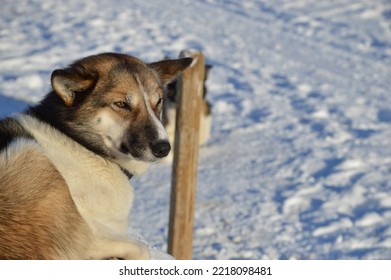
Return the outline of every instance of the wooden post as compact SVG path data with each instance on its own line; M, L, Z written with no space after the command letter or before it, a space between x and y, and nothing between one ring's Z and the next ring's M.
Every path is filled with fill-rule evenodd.
M178 106L176 118L176 130L174 152L171 198L168 239L168 253L172 255L178 260L192 259L192 252L195 199L198 163L200 117L204 78L205 64L204 54L197 52L190 52L182 51L179 57L191 57L194 59L192 65L187 68L179 78L177 84L177 91L179 95Z

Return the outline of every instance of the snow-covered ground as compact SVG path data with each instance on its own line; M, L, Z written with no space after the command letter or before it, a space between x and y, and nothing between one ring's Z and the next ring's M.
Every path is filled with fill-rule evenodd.
M5 116L41 99L48 90L51 71L86 55L107 51L130 53L146 61L158 60L166 56L176 57L181 50L190 48L202 50L213 67L207 82L209 99L213 105L213 127L211 140L201 149L198 182L194 244L194 259L391 259L391 2L387 0L300 0L199 0L151 1L135 0L63 1L31 0L18 1L6 0L1 2L0 17L0 117ZM167 234L171 168L167 163L154 166L145 176L135 179L136 197L130 223L154 246L165 251Z

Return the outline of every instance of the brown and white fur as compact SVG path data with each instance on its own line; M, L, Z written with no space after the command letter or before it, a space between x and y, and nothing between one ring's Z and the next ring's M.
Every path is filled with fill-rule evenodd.
M16 116L0 121L0 259L105 259L109 258L134 259L149 259L149 250L145 245L126 237L128 218L132 204L133 192L129 177L140 172L150 163L166 156L170 149L167 134L162 124L163 97L165 86L181 71L190 65L191 58L164 61L147 64L129 55L106 53L84 58L63 69L54 71L51 80L53 89L39 104Z

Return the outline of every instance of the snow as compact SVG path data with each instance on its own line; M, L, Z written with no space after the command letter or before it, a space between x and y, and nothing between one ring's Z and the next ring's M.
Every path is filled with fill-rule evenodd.
M207 82L209 99L213 105L213 127L210 140L200 150L196 211L195 216L194 259L391 259L391 66L391 3L387 0L296 1L280 0L251 0L243 1L223 0L127 1L123 0L67 1L26 0L22 2L5 1L0 11L0 117L6 116L40 100L49 89L51 71L86 55L107 51L130 53L146 61L155 61L167 56L176 57L182 49L198 49L203 51L209 64L213 65ZM153 166L145 175L135 179L136 198L131 217L132 227L143 235L152 246L160 250L166 250L171 174L171 166L164 163Z
M323 235L329 235L342 230L351 228L353 225L352 221L348 218L343 218L345 219L341 219L336 222L333 222L329 224L326 226L317 228L313 233L313 236L317 237Z

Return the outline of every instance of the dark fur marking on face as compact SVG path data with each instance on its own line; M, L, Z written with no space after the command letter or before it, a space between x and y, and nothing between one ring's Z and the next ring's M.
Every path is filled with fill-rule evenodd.
M151 142L155 141L158 137L158 133L157 128L153 125L152 120L148 119L148 120L141 124L137 126L130 128L121 145L121 151L125 151L125 153L130 153L134 157L139 159L142 155L143 151L148 148ZM140 133L141 130L145 133Z

